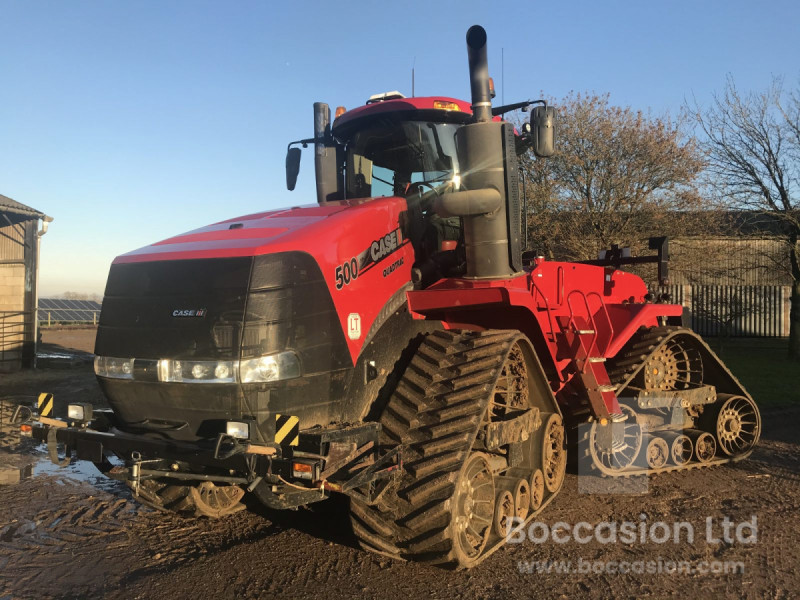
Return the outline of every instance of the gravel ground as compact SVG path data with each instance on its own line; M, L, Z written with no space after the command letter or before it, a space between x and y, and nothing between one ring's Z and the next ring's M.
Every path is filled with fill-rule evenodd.
M40 329L41 335L41 340L46 346L58 346L75 351L90 353L94 352L95 339L97 328L92 326L73 326L71 327L45 327Z
M507 545L469 572L450 572L372 555L357 549L348 528L345 502L331 500L299 511L275 512L257 506L222 520L186 519L140 507L124 486L93 475L91 465L74 465L60 471L42 459L44 454L13 435L0 433L0 447L38 458L35 477L14 486L0 486L0 598L198 598L398 598L614 598L715 597L793 598L800 595L800 550L796 541L800 536L800 456L797 432L800 428L800 407L765 413L762 441L748 460L715 468L660 475L647 481L644 492L621 494L580 494L577 474L570 473L558 497L540 516L541 524L617 523L687 522L695 531L693 543L686 540L686 528L679 542L600 543L597 535L584 544L571 537L564 543L548 540ZM42 372L2 380L2 395L53 391L59 401L100 398L89 367ZM757 521L757 542L720 541L725 516L736 524ZM727 574L662 572L672 567L735 569ZM706 538L706 519L712 518L712 541Z

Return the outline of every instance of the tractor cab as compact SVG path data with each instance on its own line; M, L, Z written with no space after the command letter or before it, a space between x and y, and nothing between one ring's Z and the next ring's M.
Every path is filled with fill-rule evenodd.
M287 182L292 190L299 169L300 149L291 146L314 143L317 192L319 204L362 202L384 197L404 198L408 207L402 225L404 234L414 247L416 260L415 279L430 281L444 275L463 275L463 229L460 217L439 217L433 208L436 199L445 194L460 191L462 167L459 162L456 141L456 132L472 120L471 106L466 102L446 97L405 98L398 91L371 96L365 105L349 111L339 107L334 122L329 123L330 111L326 104L314 104L315 138L291 143L287 160Z
M428 197L450 191L457 191L460 186L460 174L455 142L455 132L472 117L468 105L449 98L419 98L407 99L393 95L387 100L377 100L374 95L367 105L343 114L333 122L332 136L343 148L344 165L342 169L344 194L345 199L384 197L388 196L415 197Z
M355 130L345 142L345 166L344 189L346 198L360 198L398 196L407 197L444 191L458 191L460 181L458 161L456 153L454 135L459 125L425 120L407 120L392 114L386 114L374 119L363 127Z
M406 98L397 91L372 96L365 105L349 111L339 108L335 120L330 124L330 110L326 104L315 103L315 138L290 143L287 158L287 182L292 190L299 170L300 151L295 145L305 146L313 142L315 146L315 166L319 203L396 196L408 198L428 198L460 188L460 174L454 133L473 118L469 104L455 99L438 97Z

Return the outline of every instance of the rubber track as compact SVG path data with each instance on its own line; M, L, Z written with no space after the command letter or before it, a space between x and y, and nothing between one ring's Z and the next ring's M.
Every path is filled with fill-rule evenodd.
M618 386L618 394L632 381L648 358L669 340L679 335L691 337L693 341L704 347L709 353L713 353L706 343L694 332L686 328L674 326L666 327L641 328L610 365L608 371L612 383ZM591 469L604 477L628 477L642 475L650 475L712 467L739 461L748 457L752 451L752 448L741 454L724 458L718 458L702 463L692 457L692 461L683 465L669 465L658 468L646 468L634 465L616 474L610 474L600 471L591 459L588 447L590 431L588 427L579 441L579 448L584 450L583 460L590 462ZM720 365L746 396L747 393L732 373L720 361ZM657 431L650 435L659 435ZM640 453L646 449L642 448Z
M506 356L513 344L521 335L515 331L472 332L468 331L440 331L428 335L419 348L389 401L380 420L382 427L382 444L387 448L401 443L409 445L403 452L404 472L376 506L369 506L355 499L351 503L353 529L366 549L397 558L409 558L442 566L457 567L448 531L450 519L449 503L461 470L472 448ZM486 550L483 559L496 548Z
M664 327L641 328L626 345L618 355L608 362L608 374L612 384L617 385L618 392L623 391L636 376L647 359L669 340L678 336L687 337L711 355L715 354L701 337L689 329L676 326L668 326ZM750 396L738 380L720 360L719 365L725 373L738 388L735 393ZM728 393L734 393L730 389Z

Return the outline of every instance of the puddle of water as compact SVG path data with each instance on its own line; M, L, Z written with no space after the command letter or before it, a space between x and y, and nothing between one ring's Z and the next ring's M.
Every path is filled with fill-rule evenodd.
M83 358L83 356L77 354L65 353L61 353L37 352L37 359L64 359L68 360L78 358Z
M102 474L91 462L83 460L79 461L75 460L70 464L64 467L53 464L46 451L36 448L37 459L33 466L33 475L47 475L61 478L65 478L88 483L102 491L117 495L121 494L129 489L124 483L109 478ZM116 466L124 463L115 457L109 457L110 462Z

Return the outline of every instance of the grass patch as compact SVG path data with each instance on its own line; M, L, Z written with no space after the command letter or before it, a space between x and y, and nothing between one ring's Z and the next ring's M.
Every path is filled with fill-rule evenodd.
M788 341L778 338L736 338L724 340L709 338L707 342L750 393L759 406L781 406L800 404L800 362L789 360L787 356Z

